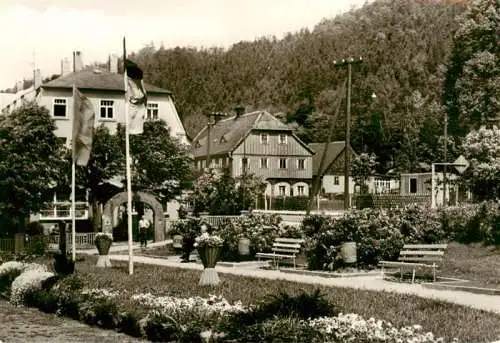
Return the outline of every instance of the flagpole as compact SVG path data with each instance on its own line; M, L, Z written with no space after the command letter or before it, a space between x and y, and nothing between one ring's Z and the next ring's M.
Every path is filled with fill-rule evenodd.
M72 180L71 189L71 208L72 230L72 258L75 263L76 260L76 228L75 205L76 181L75 152L75 143L77 142L72 142L72 167L71 176ZM73 52L73 115L72 119L75 120L76 109L75 94L76 82L76 78L75 71L76 73L75 64L75 52Z
M126 172L127 192L127 196L128 232L128 239L129 261L129 274L132 275L133 273L133 240L132 233L133 235L132 226L132 198L131 181L130 158L129 126L129 106L127 96L128 86L127 73L125 65L126 57L126 42L124 36L123 41L123 53L124 75L125 101L125 134L126 156Z

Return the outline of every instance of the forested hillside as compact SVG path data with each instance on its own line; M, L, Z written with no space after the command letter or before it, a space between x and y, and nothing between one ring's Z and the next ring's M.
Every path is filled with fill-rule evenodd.
M377 153L383 169L396 165L403 170L411 170L417 162L428 162L439 157L441 148L437 143L443 131L443 119L442 92L447 60L452 47L452 38L457 26L455 16L463 10L463 6L446 2L431 2L412 0L380 0L366 5L362 8L321 22L311 31L305 30L288 34L282 39L263 37L251 42L240 42L228 49L180 47L173 49L147 47L132 56L144 69L149 82L174 91L177 106L189 135L193 137L207 121L204 115L210 111L231 111L238 102L248 109L265 109L274 114L280 113L285 121L296 127L300 136L307 142L325 140L327 134L326 121L334 112L334 90L342 84L346 77L345 70L334 68L333 61L349 57L363 57L364 63L353 68L352 103L352 143L356 150ZM333 139L344 139L344 105L336 119L336 129Z

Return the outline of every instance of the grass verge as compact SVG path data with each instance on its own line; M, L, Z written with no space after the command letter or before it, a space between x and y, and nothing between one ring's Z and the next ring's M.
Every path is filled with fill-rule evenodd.
M488 342L500 338L500 315L461 306L418 297L410 295L359 290L344 288L324 287L280 280L270 280L221 274L221 284L216 287L198 287L200 271L136 264L133 276L128 275L127 263L115 261L113 268L100 269L95 267L96 257L88 257L77 263L78 274L84 279L87 287L119 290L121 294L117 299L120 308L137 310L137 303L132 303L129 299L131 293L143 293L150 292L156 295L169 295L178 297L207 296L211 294L221 295L231 302L240 300L245 304L253 304L269 296L284 292L294 295L299 294L302 290L309 293L319 287L342 313L356 313L366 318L372 317L389 321L398 327L419 324L426 330L450 340L456 336L461 342Z

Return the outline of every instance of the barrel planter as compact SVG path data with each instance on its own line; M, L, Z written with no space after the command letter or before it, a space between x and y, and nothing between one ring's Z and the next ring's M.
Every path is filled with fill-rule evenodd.
M348 264L352 264L357 262L357 252L356 243L354 242L346 242L341 245L341 253L344 263Z
M246 256L250 255L250 240L247 238L240 238L238 244L238 251L239 255Z
M220 247L206 246L198 249L198 253L201 261L202 261L204 268L200 278L199 285L215 285L219 284L220 280L216 271L215 266L219 258L220 254Z
M174 235L173 237L173 241L172 245L174 249L182 249L182 245L183 239L182 235Z

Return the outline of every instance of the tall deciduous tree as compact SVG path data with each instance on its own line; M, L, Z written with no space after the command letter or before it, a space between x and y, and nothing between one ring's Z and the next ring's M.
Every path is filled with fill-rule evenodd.
M186 189L190 184L192 172L192 165L188 147L183 145L178 139L171 136L170 129L164 121L149 121L144 124L144 132L140 135L130 135L130 141L132 162L132 184L134 192L139 190L154 193L160 201L166 202L181 194L183 189ZM118 129L121 148L125 149L124 140L124 131L125 127L120 125Z
M500 199L500 129L495 126L491 129L487 129L483 127L476 131L473 131L466 136L463 143L464 156L470 162L470 166L463 177L466 182L471 188L472 192L480 199Z
M450 129L452 133L464 135L471 129L477 129L491 121L498 121L500 110L500 1L494 0L475 0L469 2L466 10L458 19L460 25L455 35L452 53L446 77L444 98L450 122Z
M64 168L64 151L62 143L56 138L55 131L56 127L47 109L35 103L28 103L8 114L0 115L0 216L6 225L2 225L2 230L24 231L26 220L33 213L37 213L45 204L53 199L52 189L56 184L61 183L64 178L61 172Z

